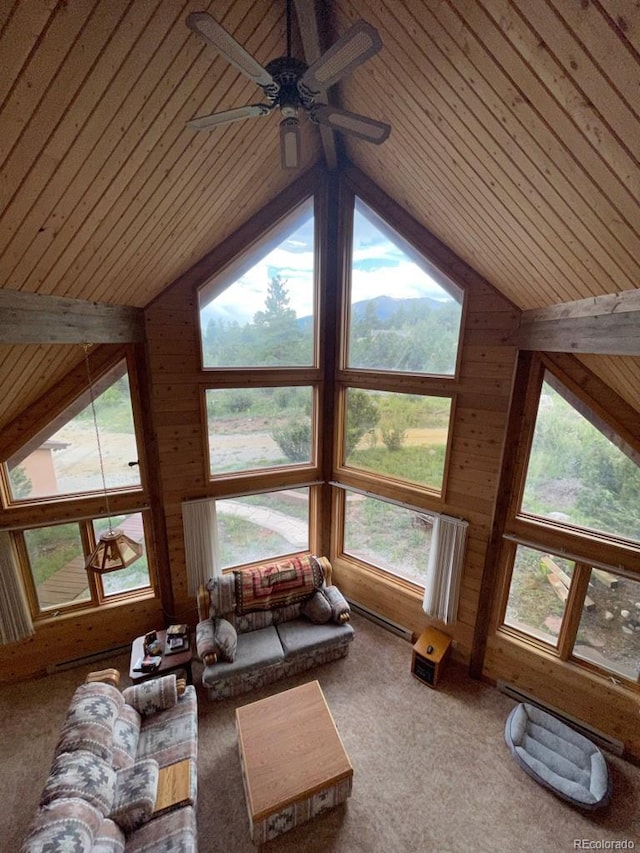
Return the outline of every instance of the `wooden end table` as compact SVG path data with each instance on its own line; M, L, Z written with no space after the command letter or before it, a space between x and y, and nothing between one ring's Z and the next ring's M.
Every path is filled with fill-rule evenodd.
M345 801L351 793L353 769L318 681L313 681L236 709L236 722L241 763L252 841L259 845Z
M192 646L190 641L187 649L168 655L163 653L161 662L158 668L152 671L141 672L133 669L137 661L144 656L144 645L145 635L135 638L132 644L130 662L129 677L133 683L140 683L159 676L163 676L181 670L185 670L188 684L192 684ZM156 635L163 648L165 647L166 635L166 630L158 630Z

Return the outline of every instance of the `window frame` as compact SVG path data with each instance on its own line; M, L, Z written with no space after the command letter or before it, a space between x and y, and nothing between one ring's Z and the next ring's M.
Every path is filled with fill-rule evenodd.
M512 438L515 444L513 481L507 504L501 540L498 569L499 585L494 604L493 624L495 633L540 655L549 657L606 679L614 678L636 692L640 692L640 683L591 662L576 658L572 653L578 629L591 568L601 568L612 574L640 582L640 543L563 522L521 512L521 508L544 378L547 372L634 448L638 448L638 442L580 387L547 355L536 353L531 356L524 395L523 411L517 434ZM574 561L574 567L557 646L552 646L504 622L517 544Z
M256 375L265 374L269 375L275 371L289 372L312 371L316 372L321 368L320 349L320 328L322 320L322 304L320 282L321 229L323 209L325 205L319 192L311 191L280 215L268 228L263 230L250 242L244 244L232 253L226 261L196 289L194 311L198 350L199 367L202 372L209 375L238 376L249 372ZM296 211L308 203L312 205L314 222L313 316L314 320L313 358L311 365L301 366L257 366L221 367L204 365L204 346L203 333L200 317L200 293L211 287L216 278L221 278L222 282L218 293L208 301L214 301L217 296L235 282L227 280L233 276L241 277L246 270L242 259L245 255L255 253L261 245L270 240L269 235L276 233L291 219L295 216ZM251 262L247 268L251 268Z
M428 514L441 512L445 509L463 349L468 301L467 288L450 273L444 273L424 242L408 238L366 193L344 186L341 198L342 264L338 302L339 319L336 352L332 468L332 511L331 552L334 558L359 574L381 583L392 593L400 591L414 601L422 601L425 588L404 578L345 553L344 548L344 490L349 488L367 493L374 498L411 506ZM349 330L350 326L353 229L356 199L360 200L407 244L460 290L462 301L455 370L451 376L403 371L387 371L348 367ZM350 388L433 397L444 397L450 399L450 413L441 489L437 490L389 476L367 471L343 464L347 393Z
M142 491L145 476L143 444L140 439L140 405L138 401L134 367L130 352L126 352L121 357L116 359L96 377L92 377L93 390L99 389L96 399L126 374L128 379L132 418L140 483L108 489L109 494L132 494ZM15 453L0 461L0 501L3 509L10 511L22 507L59 504L81 498L105 494L103 486L99 485L94 489L23 498L14 498L12 494L8 461ZM88 406L83 399L91 394L87 375L85 387L56 411L50 421L27 438L25 444L36 442L42 434L48 432L50 424L56 424L54 434ZM122 363L125 369L114 381L105 383L119 368ZM76 409L70 419L62 419L69 409ZM78 406L82 399L82 406Z
M120 362L125 361L128 375L141 485L109 489L108 513L103 490L67 495L9 501L7 465L0 464L0 501L2 505L3 527L10 533L16 549L20 571L34 622L50 621L79 612L114 606L125 601L143 600L159 597L158 558L155 547L154 522L148 502L148 465L144 441L145 417L141 399L140 379L137 366L136 344L110 345L105 344L87 353L94 386L113 371ZM91 600L63 605L53 610L40 608L22 531L68 523L84 523L138 512L142 511L150 586L101 598L92 592ZM90 389L84 358L73 372L49 394L35 403L27 422L16 423L9 433L4 452L3 463L27 443L43 432ZM92 531L88 531L82 547L87 549L93 540ZM70 384L73 377L78 384Z
M21 527L11 532L32 617L36 622L91 609L147 598L154 597L157 584L155 569L156 561L153 557L153 540L149 510L141 507L126 514L141 513L143 525L145 546L150 585L111 594L106 594L99 574L85 568L90 597L76 602L68 602L48 608L41 608L24 534L26 531L59 526L65 524L78 525L85 560L90 556L97 544L92 524L108 516L60 519L56 522Z
M314 186L273 220L269 228L260 230L251 242L231 247L226 261L195 290L194 315L198 338L200 368L203 376L198 385L202 442L202 476L206 494L215 500L248 496L261 493L300 488L309 488L309 549L291 553L300 555L321 552L322 526L320 522L323 502L321 494L323 463L322 452L325 429L324 413L329 373L326 364L326 344L321 331L326 323L327 300L320 287L321 273L327 251L325 238L327 198L326 190ZM306 204L312 204L314 223L314 240L313 301L314 321L313 364L307 366L219 367L205 367L198 292L220 275L224 282L233 274L229 271L244 269L243 255L251 253L284 223L296 215L296 211ZM257 388L283 388L309 386L312 395L311 462L216 473L211 472L207 402L207 390L239 390ZM272 558L225 568L224 574L267 562Z

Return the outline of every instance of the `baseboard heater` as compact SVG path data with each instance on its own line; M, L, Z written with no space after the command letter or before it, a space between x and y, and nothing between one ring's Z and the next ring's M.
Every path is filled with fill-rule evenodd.
M51 663L47 665L46 670L47 674L52 674L109 658L130 651L130 644L109 649L104 650L88 655L55 663Z
M410 629L398 624L356 602L349 600L350 607L356 613L410 642L413 642L413 633Z
M625 751L623 742L604 733L552 706L545 703L533 696L506 682L498 681L497 686L502 693L517 701L532 704L554 715L566 723L605 750L622 757Z

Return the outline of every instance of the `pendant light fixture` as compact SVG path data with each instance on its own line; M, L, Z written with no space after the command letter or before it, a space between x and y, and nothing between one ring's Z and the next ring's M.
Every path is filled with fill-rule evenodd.
M99 457L100 467L108 521L108 529L102 532L95 548L85 565L85 569L104 574L126 568L142 556L144 547L119 530L113 529L109 503L109 498L106 482L101 444L95 405L94 392L89 363L88 354L89 345L85 345L84 350L93 420Z

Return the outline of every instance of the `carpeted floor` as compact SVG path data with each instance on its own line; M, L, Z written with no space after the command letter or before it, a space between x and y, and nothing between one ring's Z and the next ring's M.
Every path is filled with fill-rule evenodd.
M353 793L347 804L265 845L264 853L467 853L474 850L492 853L555 853L576 850L578 841L597 842L597 849L614 849L612 842L632 841L640 847L640 768L613 756L608 756L614 791L612 804L596 814L581 813L538 785L514 763L502 737L505 718L515 703L489 686L468 679L461 668L449 667L437 691L424 686L409 674L411 648L405 641L355 616L356 639L347 658L241 698L218 703L199 697L199 853L252 853L236 742L234 707L309 680L319 679L354 768ZM49 769L59 729L73 691L92 667L88 666L0 689L0 708L3 720L3 771L0 781L0 851L16 853L34 811ZM114 665L126 673L128 658L121 656L92 668Z

